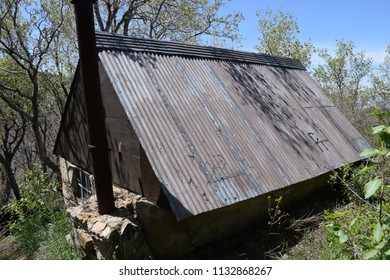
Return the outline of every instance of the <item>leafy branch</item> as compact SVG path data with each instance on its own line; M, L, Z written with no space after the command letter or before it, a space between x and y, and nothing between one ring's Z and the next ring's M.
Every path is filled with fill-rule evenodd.
M367 158L369 164L354 174L359 178L367 179L363 189L364 198L360 195L342 178L342 183L358 197L360 201L364 201L365 205L370 205L371 208L358 207L351 210L342 212L338 211L332 213L326 212L325 216L330 223L326 227L337 237L340 244L345 244L350 247L358 258L369 259L390 259L390 215L387 211L389 210L390 170L389 162L390 154L390 126L387 120L390 119L390 113L386 112L382 112L379 108L374 108L374 112L369 115L377 118L380 124L373 127L372 132L377 138L377 146L366 150L361 153L362 157Z

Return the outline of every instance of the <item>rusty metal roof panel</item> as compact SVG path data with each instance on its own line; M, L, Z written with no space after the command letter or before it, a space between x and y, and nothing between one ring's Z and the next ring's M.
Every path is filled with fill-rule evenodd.
M162 43L124 38L120 48L112 47L113 43L105 36L98 44L106 46L99 51L100 59L124 108L156 175L160 181L174 211L179 220L241 201L321 175L345 163L360 160L359 154L368 144L337 109L303 69L287 66L263 64L256 62L244 62L245 56L240 51L241 60L209 56L209 50L198 46ZM186 55L179 52L179 48L186 49ZM164 51L161 45L168 44L168 49ZM228 55L239 55L229 50Z

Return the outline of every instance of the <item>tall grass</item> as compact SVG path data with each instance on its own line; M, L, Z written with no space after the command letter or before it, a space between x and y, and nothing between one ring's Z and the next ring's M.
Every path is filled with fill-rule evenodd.
M40 242L37 250L34 256L35 259L46 260L73 260L81 258L79 254L73 250L66 241L65 236L72 230L72 225L69 218L64 211L60 211L55 214L55 219L53 222L46 225L45 238L44 240Z

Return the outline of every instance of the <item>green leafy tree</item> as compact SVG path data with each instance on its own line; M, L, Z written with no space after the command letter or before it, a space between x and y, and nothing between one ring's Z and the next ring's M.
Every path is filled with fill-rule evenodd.
M233 41L239 39L238 24L243 18L242 13L236 13L220 16L217 12L230 0L151 0L147 1L143 0L104 0L102 1L97 1L94 7L97 23L100 30L128 35L136 37L159 39L194 43L199 42L206 43L205 38L221 38Z
M313 70L313 76L335 104L347 117L361 131L367 128L367 112L365 112L370 100L370 96L367 84L367 81L372 70L372 59L367 57L365 53L356 51L354 43L350 41L336 40L336 49L332 55L327 49L320 49L318 52L319 57L325 61Z
M259 39L259 43L256 47L259 52L277 56L289 57L299 59L308 68L311 66L311 57L314 51L314 46L309 42L301 42L298 38L300 31L296 18L288 12L281 9L276 12L270 9L267 9L263 11L258 11L256 14L258 21L257 29L261 36Z
M377 204L377 212L376 221L373 225L370 241L366 246L363 255L363 259L390 259L390 216L389 209L390 189L390 166L389 162L390 156L390 112L382 112L379 107L376 107L370 115L377 118L380 124L373 127L372 133L377 136L377 146L374 148L368 149L362 152L361 156L371 157L371 163L360 171L358 174L360 175L371 172L370 180L364 185L364 191L365 199L370 199Z
M378 68L376 73L371 75L371 82L372 86L371 90L372 98L372 102L382 109L384 111L390 112L390 44L386 51L387 55L384 59L384 61Z

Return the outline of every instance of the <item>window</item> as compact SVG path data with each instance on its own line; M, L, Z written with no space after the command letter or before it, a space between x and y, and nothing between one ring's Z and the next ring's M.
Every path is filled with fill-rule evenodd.
M82 199L87 199L93 195L93 186L89 174L80 169L77 169L77 176L78 192L78 196Z

